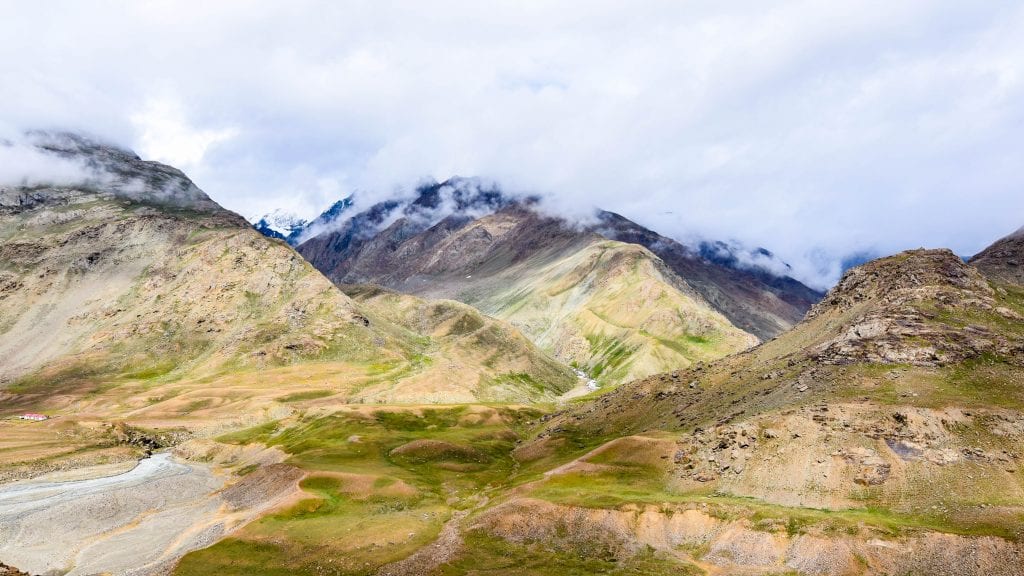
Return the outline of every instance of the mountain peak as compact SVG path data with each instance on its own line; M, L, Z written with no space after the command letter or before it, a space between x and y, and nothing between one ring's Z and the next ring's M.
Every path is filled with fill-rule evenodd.
M749 249L738 244L703 240L693 247L661 235L613 212L599 211L598 216L599 223L591 228L594 232L610 239L642 245L660 257L737 326L765 340L771 339L800 321L809 307L821 299L823 294L788 276L789 266L763 248Z
M462 215L477 217L492 213L516 201L506 196L496 184L486 182L480 179L455 176L440 183L434 182L417 187L415 197L403 211L406 216L427 218L431 226L450 215Z
M273 211L262 216L253 223L254 228L266 236L282 240L287 240L294 234L301 232L308 223L296 215L283 209L278 208Z

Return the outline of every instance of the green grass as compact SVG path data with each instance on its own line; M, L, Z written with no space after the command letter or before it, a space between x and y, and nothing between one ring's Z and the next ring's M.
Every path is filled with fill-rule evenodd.
M181 411L184 414L186 414L209 407L213 403L212 399L207 398L205 399L200 399L194 400L188 403Z
M591 547L573 549L555 548L550 543L531 541L523 543L516 543L495 537L478 530L466 533L463 552L453 561L441 567L434 573L438 576L484 575L489 574L515 576L580 576L596 574L608 574L622 576L684 576L703 574L698 568L647 548L628 558L619 561L611 551L596 543Z
M630 347L624 342L611 336L599 335L585 335L590 347L590 355L592 359L587 371L592 378L604 380L617 380L624 375L628 368L629 360L636 351L638 347Z
M151 380L165 376L173 371L177 367L177 363L172 360L168 360L143 367L133 371L130 370L122 373L121 378L132 380Z
M7 387L7 391L18 394L61 394L73 391L94 390L98 387L98 378L108 371L108 367L101 361L93 360L84 360L70 363L63 366L47 368L20 378Z
M328 397L334 394L334 392L330 390L308 390L310 391L297 392L278 398L278 401L286 403L317 399Z
M176 574L369 574L380 565L403 558L433 540L454 509L475 507L481 494L497 493L509 485L518 465L511 455L521 433L541 414L538 410L495 407L499 420L475 415L467 406L421 410L380 410L366 414L346 413L299 421L290 427L274 422L219 437L219 441L235 445L259 442L282 448L290 457L288 461L311 472L301 486L308 496L287 510L259 519L236 536L185 557ZM334 471L344 476L327 476ZM364 480L353 480L352 473Z
M223 576L289 576L295 573L292 568L280 561L286 553L283 547L272 543L247 541L235 538L228 538L217 543L214 548L190 553L183 558L175 568L174 574L182 576L206 576L214 573Z
M545 383L538 381L528 373L522 372L508 372L510 373L501 374L491 379L484 379L479 387L478 396L486 396L488 391L494 387L505 388L511 388L526 392L532 396L539 398L543 397L548 394L559 392L556 388Z

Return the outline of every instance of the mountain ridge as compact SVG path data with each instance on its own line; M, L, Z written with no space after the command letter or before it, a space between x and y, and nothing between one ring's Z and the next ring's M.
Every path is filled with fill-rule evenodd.
M338 284L371 283L430 298L449 298L471 304L487 314L510 321L545 350L611 384L679 363L684 364L739 350L755 342L710 308L699 293L644 247L608 240L596 232L578 229L517 202L502 201L488 189L490 213L475 218L465 214L450 214L436 221L408 215L417 209L406 210L396 220L385 215L399 209L395 204L383 204L353 217L337 232L316 237L299 246L300 253Z
M411 401L435 382L449 392L429 393L430 401L472 401L477 393L489 394L487 386L467 383L454 386L441 367L445 354L460 352L465 374L483 370L495 382L509 371L536 379L517 396L516 384L504 385L503 399L553 398L576 384L573 374L494 319L486 320L495 341L509 349L514 362L494 361L487 366L471 364L473 342L464 342L462 351L385 319L384 310L368 310L345 295L289 247L258 234L241 216L220 207L176 169L142 160L132 152L73 135L36 135L44 150L87 167L79 184L0 187L0 349L6 358L0 370L6 412L24 407L62 409L87 397L92 408L103 412L120 390L125 396L120 405L142 401L134 396L147 386L167 389L186 381L164 399L132 407L136 415L172 410L189 396L203 397L202 389L189 387L205 380L225 385L271 379L268 375L306 370L351 393ZM265 389L249 397L241 393L228 402L206 398L215 414L259 412L269 399ZM399 383L411 377L423 384L403 391Z
M583 233L595 233L605 238L644 246L668 263L675 273L686 279L703 297L737 326L764 339L771 338L799 321L810 306L824 295L777 271L788 269L788 265L776 259L772 253L763 248L748 250L740 246L718 241L701 240L693 248L661 235L612 212L597 210L595 222L579 224L563 221L565 229ZM418 204L437 203L438 193L450 184L446 182L420 186L412 200L392 200L379 203L366 210L356 222L336 224L326 233L328 238L316 238L319 234L307 232L302 243L310 243L301 252L329 275L346 281L374 282L372 274L365 272L358 277L346 278L343 259L329 253L359 252L350 245L378 234L388 236L392 245L400 240L395 230L385 230L392 221L385 222L385 216L395 219L394 210L408 210ZM457 203L447 216L445 227L450 230L470 220L515 203L524 208L541 209L541 197L507 198L492 184L481 197L488 199L484 203L475 198ZM407 219L400 234L415 235L440 222L441 217L425 221L406 215L397 217ZM453 179L462 189L481 184L471 179ZM332 250L323 249L326 242L333 245Z

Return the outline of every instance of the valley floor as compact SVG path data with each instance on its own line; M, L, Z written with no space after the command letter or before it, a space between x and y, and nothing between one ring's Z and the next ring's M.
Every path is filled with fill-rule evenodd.
M927 567L930 574L1023 574L1024 564L1019 503L1004 502L991 511L1005 522L951 523L940 513L900 511L865 504L777 503L743 494L743 486L717 487L679 480L687 464L684 434L660 432L601 439L550 426L552 406L490 405L325 405L317 398L301 401L287 415L216 437L190 439L127 470L124 463L65 470L0 486L0 561L31 573L225 575L477 575L620 574L901 574ZM791 428L809 434L804 423L793 421L768 432L751 428L763 450L782 454L800 444L771 438ZM811 466L844 466L839 458ZM732 447L715 453L721 460Z

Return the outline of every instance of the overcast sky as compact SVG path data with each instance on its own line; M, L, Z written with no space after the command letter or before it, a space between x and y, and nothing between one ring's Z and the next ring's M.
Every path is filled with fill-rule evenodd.
M668 235L731 238L769 248L794 265L798 277L822 287L835 279L838 258L855 251L889 253L906 248L947 246L966 256L1024 224L1024 3L991 1L849 2L841 0L764 2L606 1L225 2L19 2L0 0L0 135L30 128L80 129L130 147L145 157L179 166L218 202L249 217L281 207L309 218L349 192L375 199L429 178L481 175L514 190L549 194L556 209L577 213L596 205L616 211Z

